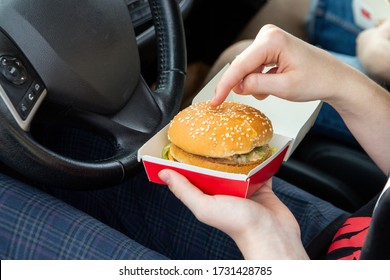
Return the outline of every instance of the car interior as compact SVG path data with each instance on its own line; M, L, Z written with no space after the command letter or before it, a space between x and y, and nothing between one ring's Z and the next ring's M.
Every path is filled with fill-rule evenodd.
M44 1L35 0L33 5L28 5L29 1L17 1L7 0L0 7L0 172L33 185L43 185L47 187L88 190L112 186L143 171L142 164L137 161L136 151L152 136L170 121L177 112L190 104L208 70L221 52L231 44L244 26L264 4L266 0L244 0L238 1L174 0L167 1L153 0ZM387 178L358 145L352 146L317 134L310 131L294 152L289 160L284 162L275 175L349 212L357 210L380 192ZM75 134L79 136L78 140L73 139Z

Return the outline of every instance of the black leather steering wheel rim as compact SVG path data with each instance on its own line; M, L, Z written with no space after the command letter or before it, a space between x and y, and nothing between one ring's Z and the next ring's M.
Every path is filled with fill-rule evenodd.
M115 147L115 152L110 158L86 162L66 157L55 152L37 142L30 132L20 128L4 103L0 102L0 138L2 145L0 149L0 161L28 178L49 186L77 189L93 189L106 187L118 184L133 174L140 164L137 160L137 149L167 123L179 110L183 94L186 68L186 52L184 30L180 10L175 0L165 1L149 0L156 32L158 65L156 89L148 95L149 102L154 102L159 113L159 120L152 125L147 130L128 127L117 121L117 116L125 113L107 115L81 110L71 110L69 118L82 125L88 126L102 133L107 134ZM150 91L140 76L138 90L143 93Z

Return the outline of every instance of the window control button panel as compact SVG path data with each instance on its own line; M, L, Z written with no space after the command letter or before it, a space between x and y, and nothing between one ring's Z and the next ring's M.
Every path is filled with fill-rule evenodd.
M25 57L6 35L0 31L0 101L4 102L16 121L23 130L29 130L30 124L33 117L46 94L46 89L41 79Z

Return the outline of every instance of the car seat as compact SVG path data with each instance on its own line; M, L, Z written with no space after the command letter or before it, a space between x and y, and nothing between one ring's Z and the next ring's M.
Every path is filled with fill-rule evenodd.
M281 178L325 200L330 202L336 206L347 211L352 212L358 209L376 195L381 192L386 181L386 177L380 169L379 169L359 145L354 146L345 144L310 131L291 156L288 161L284 162L276 175Z

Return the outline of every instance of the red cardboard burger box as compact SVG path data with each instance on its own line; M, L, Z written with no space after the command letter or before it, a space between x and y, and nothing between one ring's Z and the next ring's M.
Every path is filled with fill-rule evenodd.
M155 135L138 150L138 160L142 161L148 177L151 182L161 184L165 184L158 178L158 173L164 169L172 169L182 174L193 184L206 193L212 195L231 195L245 198L251 196L267 180L276 174L283 161L286 161L312 126L318 114L321 105L321 101L303 102L299 103L295 102L291 102L271 96L264 100L260 101L251 96L243 96L232 93L228 96L227 100L247 104L260 110L271 120L274 131L273 137L269 144L276 150L270 158L252 170L247 174L236 174L211 170L178 162L162 159L162 153L163 149L169 142L167 135L169 124ZM210 100L213 96L215 87L225 68L221 72L216 75L198 94L194 99L193 103Z

